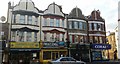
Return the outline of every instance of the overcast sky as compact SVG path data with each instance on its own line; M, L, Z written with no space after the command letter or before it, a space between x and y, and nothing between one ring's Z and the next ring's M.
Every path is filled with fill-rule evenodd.
M77 7L81 9L83 14L86 16L90 15L91 13L94 9L97 10L99 9L101 13L101 16L105 19L106 25L106 31L114 31L115 28L118 24L118 4L119 0L32 0L37 8L40 10L45 10L48 6L50 4L54 2L57 4L62 6L62 11L67 14L69 14L73 8L77 6ZM3 16L7 17L7 13L8 3L10 1L13 3L14 2L13 6L14 5L18 4L20 0L2 0L0 3L0 9L1 7L0 12L0 17Z

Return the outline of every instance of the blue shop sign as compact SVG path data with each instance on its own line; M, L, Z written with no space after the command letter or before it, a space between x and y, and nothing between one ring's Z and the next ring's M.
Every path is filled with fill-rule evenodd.
M104 50L111 49L111 45L109 44L91 44L91 48L93 49L97 49Z

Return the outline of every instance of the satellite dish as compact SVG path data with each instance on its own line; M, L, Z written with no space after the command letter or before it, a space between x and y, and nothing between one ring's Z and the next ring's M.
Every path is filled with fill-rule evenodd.
M3 23L6 19L3 15L0 19Z

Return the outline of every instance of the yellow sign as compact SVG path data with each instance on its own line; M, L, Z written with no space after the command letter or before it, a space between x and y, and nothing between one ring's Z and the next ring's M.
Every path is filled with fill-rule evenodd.
M11 42L10 44L10 48L39 48L39 43L35 43L27 42Z

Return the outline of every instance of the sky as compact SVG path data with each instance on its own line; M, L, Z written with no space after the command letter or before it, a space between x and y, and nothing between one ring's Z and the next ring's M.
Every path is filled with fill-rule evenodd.
M43 10L44 11L49 5L50 4L54 2L57 4L62 6L62 11L67 14L69 14L73 8L77 7L80 8L83 14L83 15L87 16L90 15L93 10L98 10L98 8L101 13L101 17L105 19L106 27L106 32L110 31L113 32L117 26L118 24L118 3L120 0L31 0L34 2L35 6L36 7L40 10ZM3 16L7 17L8 2L10 1L12 4L13 5L14 5L18 4L20 0L2 0L0 3L0 9L1 7L0 12L0 17Z

